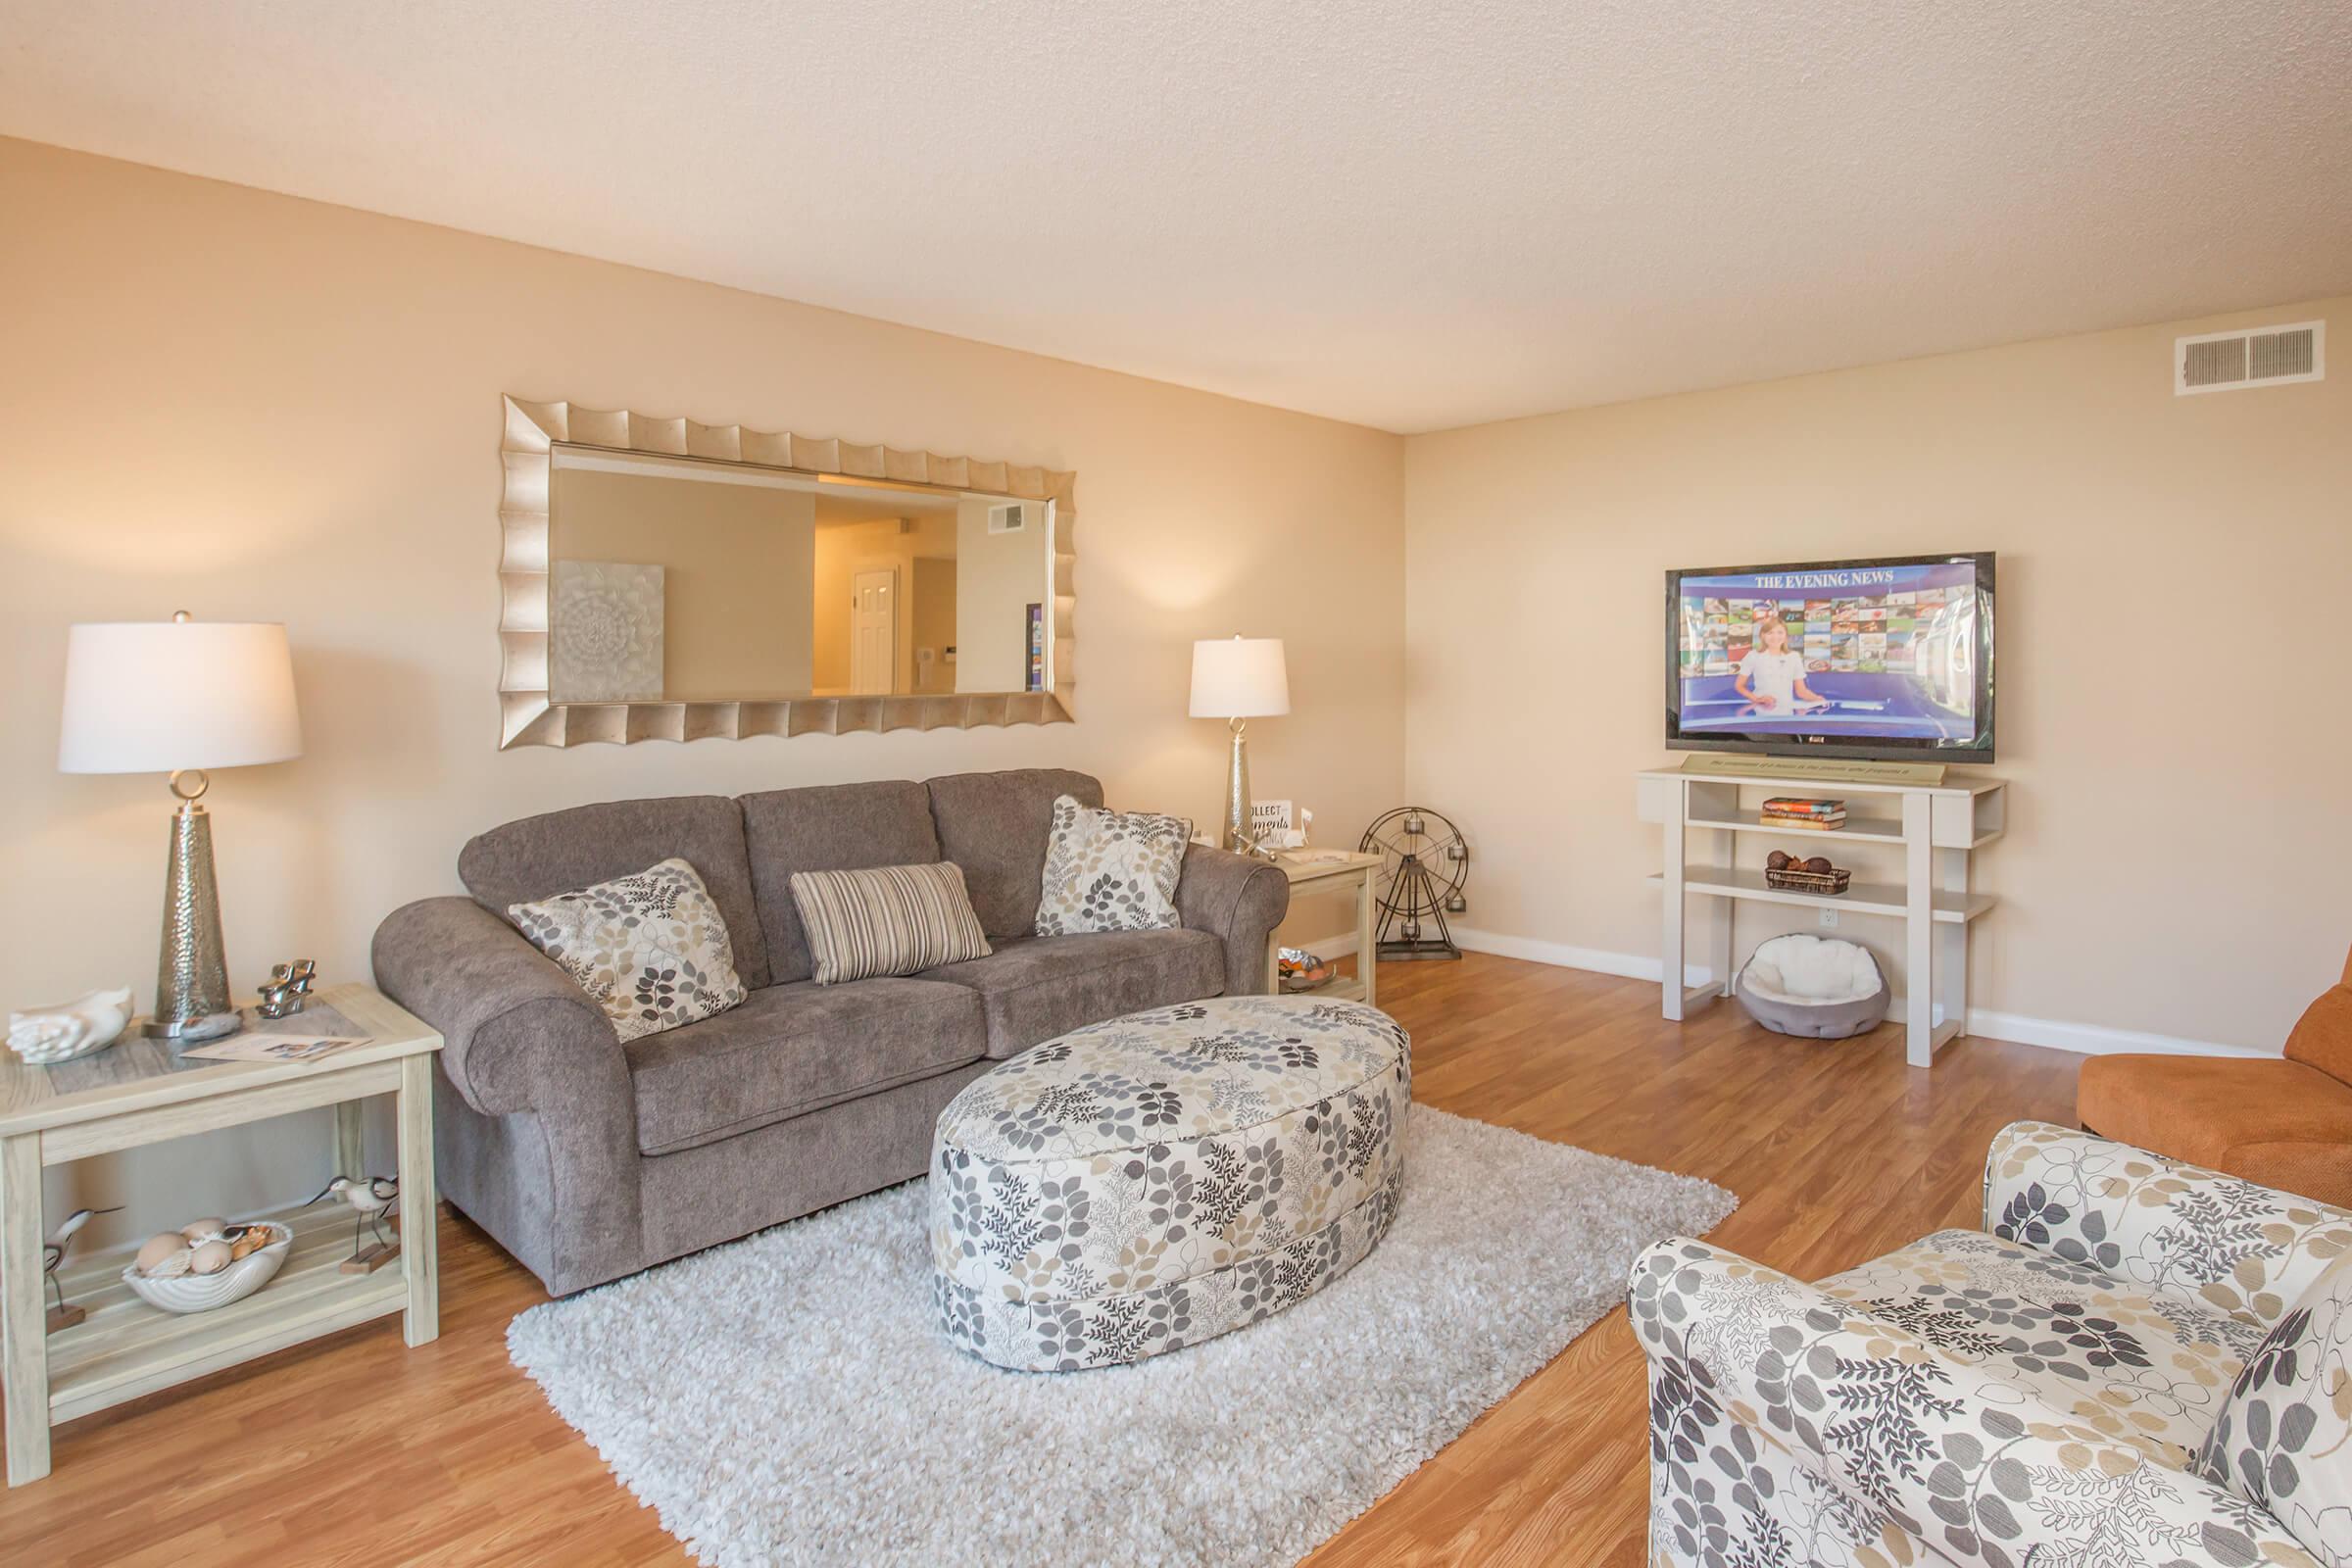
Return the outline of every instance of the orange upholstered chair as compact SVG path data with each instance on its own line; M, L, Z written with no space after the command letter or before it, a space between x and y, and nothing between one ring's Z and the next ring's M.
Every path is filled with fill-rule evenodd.
M2280 1059L2134 1054L2091 1057L2081 1068L2077 1113L2083 1127L2110 1139L2332 1204L2352 1207L2352 957L2348 957L2343 980L2310 1004L2290 1034Z

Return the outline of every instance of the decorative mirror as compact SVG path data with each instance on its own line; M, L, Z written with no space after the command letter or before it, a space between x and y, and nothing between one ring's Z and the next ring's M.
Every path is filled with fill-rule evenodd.
M502 588L502 747L1056 722L1072 718L1074 474L985 461L506 398Z

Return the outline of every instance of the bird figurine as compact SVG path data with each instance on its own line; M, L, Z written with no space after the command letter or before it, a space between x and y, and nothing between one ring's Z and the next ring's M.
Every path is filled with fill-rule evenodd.
M7 1043L27 1065L52 1065L86 1055L111 1045L123 1031L132 1013L132 994L129 988L93 991L70 1003L10 1013Z
M85 1314L81 1308L69 1305L64 1297L60 1273L65 1260L79 1233L96 1216L120 1211L120 1206L97 1209L82 1208L70 1215L43 1239L42 1265L46 1284L55 1295L57 1303L50 1315L50 1332L77 1324Z
M377 1176L356 1177L338 1175L304 1206L308 1207L331 1197L339 1200L355 1213L354 1255L343 1266L348 1270L359 1264L370 1269L389 1259L398 1249L386 1239L382 1226L383 1218L398 1204L399 1183L395 1178ZM376 1239L375 1246L362 1249L363 1233L372 1228Z

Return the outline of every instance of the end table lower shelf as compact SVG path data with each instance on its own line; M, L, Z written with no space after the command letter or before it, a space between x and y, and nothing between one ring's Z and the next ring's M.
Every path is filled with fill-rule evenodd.
M86 1309L82 1323L48 1336L50 1423L61 1423L306 1340L407 1308L407 1284L399 1270L351 1275L340 1270L354 1244L348 1209L321 1207L288 1208L251 1217L288 1226L295 1235L284 1263L264 1290L226 1306L192 1314L170 1313L141 1300L121 1279L122 1258L98 1259L66 1271L59 1281L68 1298Z

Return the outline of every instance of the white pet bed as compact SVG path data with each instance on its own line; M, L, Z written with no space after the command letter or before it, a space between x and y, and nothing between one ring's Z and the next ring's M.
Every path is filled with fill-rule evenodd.
M1739 973L1733 990L1749 1015L1766 1028L1785 1035L1839 1040L1875 1029L1887 1013L1891 996L1872 952L1856 943L1792 933L1761 943Z

